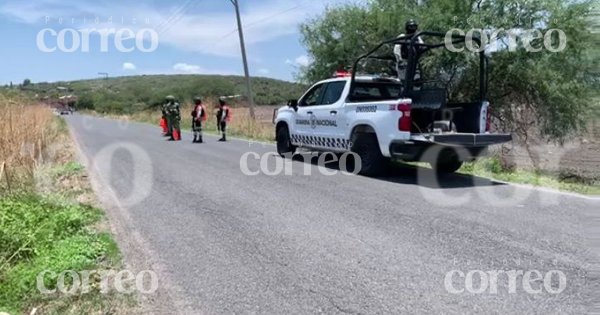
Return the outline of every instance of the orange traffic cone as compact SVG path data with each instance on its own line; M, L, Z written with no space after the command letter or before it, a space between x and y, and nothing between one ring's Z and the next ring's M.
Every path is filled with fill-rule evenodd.
M164 134L168 133L168 128L167 123L165 118L161 118L160 122L159 123L159 124L163 131L163 135Z

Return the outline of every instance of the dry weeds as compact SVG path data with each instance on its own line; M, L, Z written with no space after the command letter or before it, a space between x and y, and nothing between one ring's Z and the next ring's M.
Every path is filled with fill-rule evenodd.
M2 171L0 175L0 191L20 189L25 185L31 184L35 174L35 170L51 155L49 148L58 134L61 127L58 122L53 122L54 117L50 108L37 104L28 104L25 98L0 96L0 164Z

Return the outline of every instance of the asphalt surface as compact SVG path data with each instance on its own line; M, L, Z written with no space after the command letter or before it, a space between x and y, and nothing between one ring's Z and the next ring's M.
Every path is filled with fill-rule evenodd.
M585 314L598 297L597 254L593 236L597 225L598 200L526 187L491 182L485 179L454 175L446 177L436 186L429 171L399 167L380 179L338 173L327 177L321 171L336 171L335 163L324 169L297 159L292 162L292 174L267 175L263 172L253 176L245 175L239 165L245 153L254 152L261 156L275 150L274 146L235 140L220 144L215 137L205 136L205 144L191 144L191 134L185 133L183 142L166 142L157 127L75 115L67 119L89 170L96 191L106 207L113 231L130 267L136 269L152 268L159 276L159 291L142 297L145 310L158 313L211 314ZM541 293L529 293L518 276L513 293L506 273L498 275L497 286L491 281L484 281L489 288L481 293L467 292L481 288L479 270L485 272L496 270L539 271L543 277L553 269L565 275L565 288L558 294L544 289L542 280L532 283L532 289L541 289ZM471 283L457 273L451 278L452 289L465 289L464 293L450 293L445 282L446 274L454 270L476 274ZM260 162L253 153L248 159L248 170L259 171ZM548 283L550 290L559 290L561 282L557 272ZM265 163L272 172L279 158L272 156Z

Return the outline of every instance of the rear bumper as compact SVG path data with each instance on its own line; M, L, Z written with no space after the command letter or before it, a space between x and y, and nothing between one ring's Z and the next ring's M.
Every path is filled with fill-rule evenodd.
M439 135L431 135L428 140L433 143L444 145L467 147L478 147L496 145L512 141L512 134L443 134Z
M420 161L424 153L431 147L445 147L449 148L458 147L467 151L472 159L487 155L489 146L509 142L513 139L510 134L448 134L446 135L418 135L411 137L411 140L400 140L392 141L389 147L391 157L408 161Z

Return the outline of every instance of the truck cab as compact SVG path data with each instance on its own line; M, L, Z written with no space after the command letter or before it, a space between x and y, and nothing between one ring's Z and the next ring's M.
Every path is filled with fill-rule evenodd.
M480 80L478 99L470 102L454 102L450 100L446 89L427 86L421 77L418 60L431 49L440 48L439 44L430 44L410 38L398 38L382 43L371 52L361 57L356 61L352 72L337 72L333 78L321 81L311 86L303 96L278 110L274 119L278 153L284 156L292 153L298 148L335 153L354 152L360 159L359 169L361 174L375 176L385 171L389 159L429 162L438 172L451 173L459 169L463 162L485 155L489 146L511 141L511 135L490 133L490 104L486 99L486 79L485 56L481 53ZM408 63L405 67L404 77L388 75L367 75L357 74L358 63L369 58L386 44L391 45L406 45L409 49ZM423 32L415 35L419 37L426 35L444 36L440 33ZM377 60L386 59L377 54ZM467 40L457 37L456 41Z

